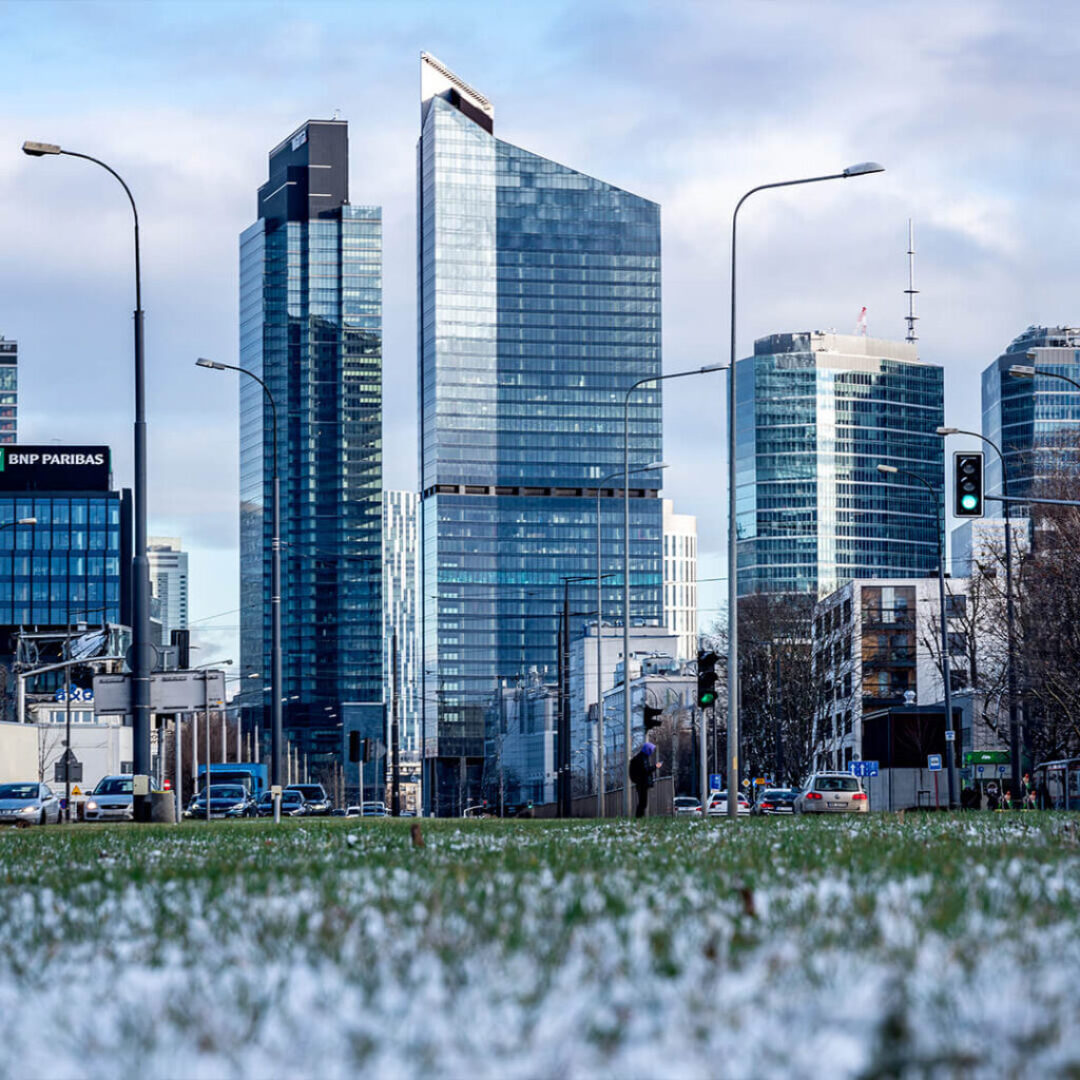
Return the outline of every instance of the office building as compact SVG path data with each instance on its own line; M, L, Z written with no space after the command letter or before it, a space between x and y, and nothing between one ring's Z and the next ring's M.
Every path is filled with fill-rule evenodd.
M737 470L738 588L740 596L757 592L826 595L848 578L919 577L936 570L938 559L938 505L921 483L903 475L886 476L877 471L877 464L888 464L921 477L939 490L943 484L943 441L935 429L944 423L943 368L919 361L914 344L816 331L773 335L756 340L754 355L738 361L736 379L738 435Z
M556 672L559 621L566 579L571 612L593 611L597 487L623 464L623 400L632 383L660 372L660 224L658 204L495 138L493 105L432 57L422 56L422 127L418 159L421 528L424 659L421 690L428 773L425 797L434 813L450 812L463 770L471 791L479 791L483 769L485 709L502 680L535 669ZM623 611L622 480L603 487L601 512L605 615L656 625L662 619L662 511L655 473L631 476L630 612ZM631 400L631 462L649 463L661 457L661 394L656 387L639 389Z
M148 554L151 588L154 599L158 600L160 623L160 644L170 643L172 630L188 629L188 554L182 550L180 538L149 537L148 542Z
M1005 523L1003 518L987 517L964 520L952 530L950 549L953 576L967 578L980 575L1005 578ZM1011 517L1011 545L1015 566L1019 566L1019 560L1030 551L1031 521L1014 513Z
M1054 375L1038 374L1033 378L1020 378L1010 375L1012 366L1035 366L1080 381L1080 328L1031 326L1009 344L1007 350L984 370L982 378L982 432L1004 452L1008 470L1010 496L1030 495L1033 485L1050 478L1064 470L1075 470L1078 463L1077 447L1080 428L1080 390ZM1003 495L999 457L990 447L985 448L985 493ZM1003 504L988 500L988 512L1001 517ZM1023 506L1017 506L1013 514L1023 514Z
M672 500L663 500L663 568L664 625L678 636L677 658L681 660L696 659L698 646L697 585L697 518L693 515L674 513Z
M264 379L276 403L278 426L277 460L281 476L282 603L285 729L290 742L307 757L313 770L339 763L343 749L340 704L383 702L381 557L381 210L349 202L347 124L338 120L305 122L269 153L269 179L258 189L257 220L240 237L240 365ZM270 673L271 575L272 413L257 382L240 375L240 422L241 674ZM265 696L256 718L266 733L269 700Z
M383 555L384 683L388 713L394 686L392 659L393 639L397 639L397 661L398 710L401 750L411 754L419 752L419 662L418 609L419 587L418 544L418 495L408 491L384 491L383 496Z
M18 346L15 340L6 339L0 334L0 445L14 445L17 441L18 369Z

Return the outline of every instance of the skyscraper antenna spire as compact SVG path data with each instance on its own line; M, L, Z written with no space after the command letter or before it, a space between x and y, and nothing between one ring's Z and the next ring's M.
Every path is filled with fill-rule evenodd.
M914 278L915 252L913 234L913 222L909 217L908 226L909 235L908 252L907 250L909 269L909 285L905 292L908 298L908 313L906 317L907 327L906 342L915 343L918 339L915 329L915 324L918 318L914 311L914 298L918 291L915 287Z

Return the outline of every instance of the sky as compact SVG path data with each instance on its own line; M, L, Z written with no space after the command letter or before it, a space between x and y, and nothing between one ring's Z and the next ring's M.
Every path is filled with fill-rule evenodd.
M657 201L663 209L664 370L675 371L727 359L730 214L741 193L760 183L832 172L865 159L885 164L883 175L761 194L740 212L738 354L767 333L814 329L853 331L863 305L872 337L904 338L908 218L916 224L919 354L946 367L946 423L979 428L979 372L1029 323L1070 324L1080 319L1075 119L1080 113L1080 9L1064 3L715 0L528 2L172 3L0 2L0 39L5 44L0 112L0 334L20 341L20 441L110 444L117 484L131 485L133 279L129 209L117 184L100 169L72 158L28 158L18 150L25 139L53 142L106 160L129 181L141 215L148 396L151 535L180 536L191 555L191 613L199 662L237 656L237 387L233 375L194 368L199 355L230 362L236 358L238 234L252 222L269 150L306 119L339 116L350 122L351 199L384 206L384 479L389 489L416 485L415 150L419 121L419 53L428 50L493 101L499 137ZM665 390L665 495L699 519L700 577L720 576L725 532L724 375L672 381ZM713 620L721 585L702 588L702 625Z

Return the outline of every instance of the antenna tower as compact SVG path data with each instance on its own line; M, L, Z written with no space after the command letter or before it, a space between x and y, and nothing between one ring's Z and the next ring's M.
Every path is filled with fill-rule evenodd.
M915 253L913 235L913 220L909 218L908 225L909 237L908 252L907 250L909 269L909 285L905 292L908 298L908 313L906 317L907 327L906 342L915 343L918 339L915 329L915 324L918 319L914 312L914 298L918 291L915 287L914 280L914 267Z

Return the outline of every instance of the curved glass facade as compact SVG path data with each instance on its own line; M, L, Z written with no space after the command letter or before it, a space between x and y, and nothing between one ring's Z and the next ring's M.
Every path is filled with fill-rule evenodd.
M438 758L432 803L447 813L480 778L484 748L483 714L500 681L515 680L534 667L554 678L564 577L596 575L596 486L623 463L623 398L632 382L660 372L660 226L658 205L497 139L483 116L455 104L453 94L426 102L419 154L419 357L423 573L423 698L427 756ZM659 622L662 616L662 512L656 477L631 477L631 618ZM606 613L617 618L622 612L622 499L604 496L602 506ZM630 455L635 464L661 457L661 401L658 387L635 392L630 415ZM571 585L571 609L578 624L595 610L595 581Z
M738 587L740 596L756 592L827 594L848 578L919 577L936 570L938 554L938 507L921 483L901 475L885 476L875 468L884 463L920 476L940 490L944 479L942 439L934 431L943 421L943 368L919 362L913 346L862 337L815 333L775 334L755 342L755 355L738 361L736 373L738 424L737 468Z

